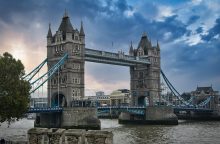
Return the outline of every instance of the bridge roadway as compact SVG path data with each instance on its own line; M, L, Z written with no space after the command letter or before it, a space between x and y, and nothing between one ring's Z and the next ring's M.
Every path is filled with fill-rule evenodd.
M121 112L126 112L135 114L140 115L144 115L146 107L142 106L133 107L127 106L106 106L104 107L97 107L98 111L98 113L103 113L110 112L112 110L119 110ZM45 113L62 112L63 109L60 107L51 107L53 108L47 107L49 108L29 108L28 113ZM210 113L214 111L211 109L203 108L187 107L173 107L174 111L176 112L185 111L202 112Z
M145 64L149 65L150 63L150 62L147 56L143 57L138 57L126 55L123 52L119 51L118 53L114 53L110 52L102 51L91 49L86 48L85 51L85 61L100 63L110 64L124 66L134 66L138 64Z

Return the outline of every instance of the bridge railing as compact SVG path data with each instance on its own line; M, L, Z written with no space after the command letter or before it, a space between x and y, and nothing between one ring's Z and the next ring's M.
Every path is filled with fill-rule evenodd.
M103 106L99 107L96 108L100 109L111 109L109 108L114 109L126 109L130 108L135 109L143 109L147 107L144 106Z
M62 112L63 108L61 107L51 107L41 108L35 107L33 108L29 108L28 112L26 113L44 113L47 112L45 113L50 112Z
M146 57L138 57L127 55L122 52L119 51L118 53L114 53L105 51L95 50L86 48L85 50L85 54L87 55L91 55L101 57L107 57L113 59L120 59L127 60L136 61L140 61L144 62L148 61L148 58Z

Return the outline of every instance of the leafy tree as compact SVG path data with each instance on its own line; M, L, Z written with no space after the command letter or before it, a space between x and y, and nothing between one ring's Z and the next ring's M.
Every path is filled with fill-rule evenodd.
M20 60L18 60L14 59L12 55L6 52L7 53L4 53L2 57L0 54L0 122L8 121L9 123L13 120L17 120L22 117L25 112L27 112L29 103L29 97L30 83L26 81L21 79L21 78L24 74L24 67Z

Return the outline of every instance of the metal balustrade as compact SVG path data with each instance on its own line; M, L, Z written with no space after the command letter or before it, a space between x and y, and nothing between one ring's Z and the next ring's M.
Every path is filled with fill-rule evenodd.
M85 59L86 61L102 63L112 64L116 65L129 66L133 66L137 64L150 64L150 62L148 58L146 57L138 57L126 55L125 54L121 52L117 53L113 53L104 51L95 50L86 48L85 51Z

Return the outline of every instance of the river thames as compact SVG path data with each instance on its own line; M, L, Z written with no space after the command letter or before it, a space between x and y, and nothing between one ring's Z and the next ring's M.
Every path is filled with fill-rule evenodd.
M206 121L202 122L194 121L179 121L179 125L172 126L152 125L120 125L116 119L111 120L109 119L101 119L102 130L112 131L114 135L114 144L210 144L220 144L220 122ZM13 123L8 127L6 123L1 124L0 129L0 138L3 138L7 140L20 141L28 140L26 134L28 129L32 128L34 125L34 121L32 120L23 119L14 123Z

